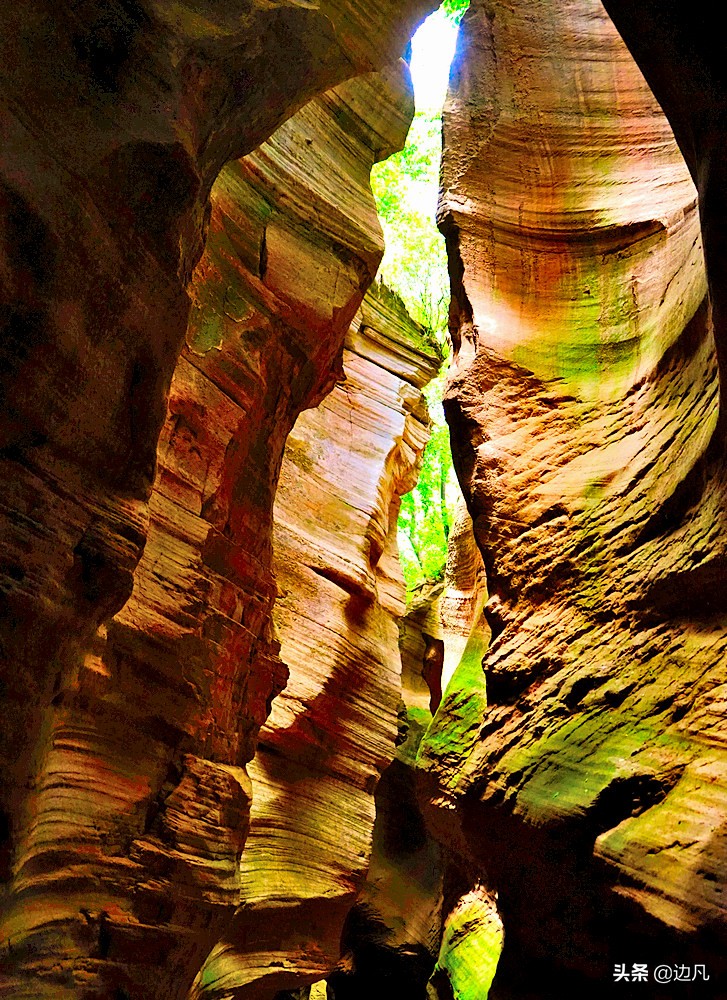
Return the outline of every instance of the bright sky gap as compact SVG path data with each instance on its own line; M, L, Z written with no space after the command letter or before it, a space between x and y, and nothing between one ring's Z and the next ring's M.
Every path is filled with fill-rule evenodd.
M440 9L425 20L412 39L411 73L414 87L417 112L435 112L441 110L446 95L450 66L454 53L458 27Z

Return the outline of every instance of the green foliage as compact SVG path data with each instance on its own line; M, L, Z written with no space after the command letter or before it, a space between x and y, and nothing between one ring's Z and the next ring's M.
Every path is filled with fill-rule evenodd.
M400 295L412 317L434 333L442 344L446 342L445 330L448 304L448 280L444 240L436 228L435 219L441 151L441 116L419 112L413 120L405 148L374 168L372 172L372 185L385 238L386 250L379 273L383 280Z
M470 0L442 0L441 9L449 18L458 22L468 7Z
M441 153L441 115L421 112L414 117L405 148L372 170L372 185L385 238L386 250L380 273L385 283L400 296L413 318L420 323L448 350L446 329L449 300L449 282L444 241L435 224ZM403 497L398 527L400 556L408 593L424 582L441 578L445 568L449 530L454 516L457 488L452 463L448 432L441 405L444 374L432 382L426 391L433 422L432 434L424 454L419 481L414 490ZM460 16L468 4L450 0L444 7L451 17Z
M431 436L424 454L419 479L416 488L403 497L398 525L400 557L408 593L426 581L439 580L443 575L446 561L449 532L453 521L456 498L456 486L452 464L448 427L441 416L433 425ZM443 376L439 376L432 385L441 391Z

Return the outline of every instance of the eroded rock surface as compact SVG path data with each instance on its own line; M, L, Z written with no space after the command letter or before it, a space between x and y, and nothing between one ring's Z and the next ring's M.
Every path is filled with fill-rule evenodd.
M279 595L273 614L283 660L291 671L287 686L274 702L270 716L261 732L258 753L249 768L254 790L251 831L242 860L241 905L227 933L204 965L194 995L200 997L269 997L326 975L338 960L342 927L369 866L375 810L374 794L381 772L393 759L402 691L396 620L405 610L396 536L399 496L413 488L430 423L421 388L437 373L442 361L436 342L410 320L402 304L382 286L373 287L346 338L341 379L321 405L300 415L286 445L275 506L274 563Z
M442 998L478 995L489 985L500 950L501 926L493 897L477 881L477 869L461 865L463 854L446 827L437 841L422 810L420 785L427 776L428 760L419 753L425 745L438 762L441 754L455 755L474 740L486 707L481 661L490 634L483 617L486 589L482 560L473 536L471 520L462 502L450 535L450 554L442 582L424 584L414 596L399 624L403 699L395 759L385 771L376 790L376 815L370 868L346 923L341 941L342 958L328 981L330 994L338 1000L363 1000L375 992L382 1000ZM440 717L445 719L446 739L457 729L456 738L447 752L437 738Z
M719 435L723 446L725 430L724 416L727 397L727 306L724 277L727 266L727 251L724 234L727 227L727 206L724 195L727 184L727 160L723 139L727 123L727 81L725 77L723 39L727 21L724 10L707 13L696 12L686 0L671 0L664 4L650 0L634 5L618 0L604 0L604 5L632 53L669 120L699 194L700 213L705 260L712 310L712 327L720 370L721 412Z
M497 966L502 947L503 929L495 898L485 886L478 883L462 894L450 908L443 926L439 954L427 991L427 1000L463 1000L468 997L487 997Z
M411 112L410 88L395 61L424 5L270 4L184 6L90 3L64 11L22 3L3 13L3 122L3 280L6 323L2 460L5 464L2 790L4 979L0 990L12 997L182 997L239 900L239 859L248 821L250 789L244 768L271 703L287 677L269 621L275 590L270 567L272 500L286 436L301 409L320 400L338 376L343 338L383 251L367 177L371 163L402 145ZM384 76L369 74L308 104L262 150L228 168L216 189L208 251L195 273L190 327L187 282L202 249L208 190L225 159L249 151L314 94L347 77L390 63Z
M484 661L489 705L468 748L457 754L456 721L439 712L436 746L422 746L430 774L431 821L498 890L505 928L505 951L491 996L543 997L554 986L611 996L614 963L705 962L717 980L726 938L724 820L727 792L725 732L724 471L713 436L717 420L717 365L708 309L695 190L666 120L600 4L594 2L517 4L474 1L463 25L446 115L443 218L454 282L453 332L457 351L445 405L454 437L455 461L487 569L492 643Z
M430 703L441 687L443 641L439 610L443 584L425 585L399 624L401 657L401 682L396 755L383 774L375 792L376 810L370 866L355 903L347 917L341 940L341 958L328 980L329 994L339 1000L360 1000L374 993L383 1000L404 996L422 999L438 953L441 930L445 867L442 849L427 829L418 800L415 763L417 749L431 718Z
M373 786L394 742L396 667L390 656L399 585L391 559L390 526L421 434L404 421L398 446L373 424L414 414L420 355L402 353L354 325L349 344L350 377L314 421L363 421L342 495L325 475L309 480L315 515L293 474L280 507L280 638L273 632L272 505L286 438L301 410L321 400L341 375L340 348L382 253L367 178L371 163L402 143L411 106L395 62L428 3L110 0L60 5L19 0L0 12L0 322L0 467L3 480L0 651L1 994L19 1000L182 1000L208 955L196 996L266 996L322 974L336 957L337 931L361 884L370 848ZM507 944L492 996L542 999L546 988L610 997L613 963L703 962L718 992L725 948L726 695L724 415L718 423L718 369L725 355L723 31L684 2L606 3L670 118L687 165L632 59L596 0L474 1L466 22L448 117L443 214L453 276L456 361L448 401L459 470L491 590L484 627L482 569L471 543L461 549L463 584L452 595L456 630L414 640L422 660L409 713L437 711L417 754L428 823L452 856L443 860L414 812L414 754L404 750L379 791L381 819L373 866L358 901L374 919L344 939L353 959L379 934L368 978L347 977L352 995L380 984L382 950L418 975L440 948L429 995L478 995L477 969L500 932L492 891L497 888ZM291 664L290 690L271 718L254 776L260 791L251 846L241 868L252 791L245 767ZM329 467L302 430L290 468ZM324 658L312 639L311 609L334 637ZM479 664L491 630L487 706ZM418 901L408 914L395 897L404 883ZM396 826L400 800L412 804L412 826ZM373 494L355 475L381 466ZM208 196L223 164L243 155L219 180L211 213Z

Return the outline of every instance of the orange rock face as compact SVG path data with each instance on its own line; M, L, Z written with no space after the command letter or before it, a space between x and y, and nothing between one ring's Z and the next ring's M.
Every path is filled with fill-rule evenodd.
M279 595L274 611L276 631L290 676L262 730L257 755L249 767L253 788L251 827L241 866L241 904L229 929L209 957L198 978L195 996L266 997L326 976L338 959L342 926L369 865L374 817L374 794L380 774L393 758L402 691L396 620L405 609L396 535L399 496L413 487L430 423L421 390L442 364L437 346L408 317L402 305L382 286L374 286L346 337L341 380L318 408L302 413L287 441L275 504L274 563Z
M20 1000L269 1000L330 970L347 911L339 995L379 995L389 967L373 963L362 980L348 973L373 929L431 996L482 996L480 953L491 975L501 914L507 942L492 997L613 996L614 964L702 966L720 996L726 948L727 674L724 428L725 370L725 98L722 14L706 18L683 0L474 1L466 17L447 115L441 215L452 269L454 364L447 401L458 469L481 559L463 519L439 610L407 638L405 678L410 736L379 790L374 832L374 785L395 750L399 681L394 621L402 605L392 537L399 494L411 485L426 429L419 391L438 361L386 294L362 302L383 252L368 179L371 164L402 145L413 106L400 54L432 0L214 0L15 1L0 9L0 473L4 481L0 517L0 996ZM666 119L604 10L610 11L671 122ZM378 915L357 939L356 919L366 907Z
M341 960L327 981L337 1000L353 1000L379 992L384 1000L404 996L415 998L485 995L500 948L483 942L483 893L472 883L471 865L462 865L462 847L453 836L451 826L428 827L422 808L432 756L436 767L439 762L436 743L438 720L442 719L449 735L457 724L456 752L461 754L471 745L486 707L481 662L488 631L482 615L486 594L483 563L473 537L471 521L462 502L450 535L450 556L442 582L424 584L416 593L399 624L403 698L395 758L384 772L376 791L376 814L370 868L355 905L347 919L341 940ZM465 967L469 963L453 958L462 942L475 959L468 991L455 965ZM462 903L475 892L480 902L476 908ZM486 912L496 923L496 911L491 899ZM479 951L470 948L473 938L479 938ZM490 958L492 969L486 969L484 958ZM441 704L443 686L447 693Z
M253 3L243 17L234 3L209 8L157 5L87 5L66 14L21 4L3 14L3 43L16 42L3 64L4 109L2 278L6 295L2 460L7 478L4 519L2 809L4 993L14 997L183 997L241 898L239 860L248 825L250 786L244 769L273 699L287 679L269 616L276 591L271 569L272 503L286 437L300 410L322 399L339 374L343 338L375 273L383 248L367 178L372 162L402 145L411 112L409 86L396 59L422 6L326 4L324 10ZM202 247L208 190L225 159L251 149L304 104L264 147L228 168L216 187L207 249L187 296L185 287ZM304 103L333 83L389 62L391 67Z
M464 21L445 122L444 193L440 208L453 273L455 360L445 404L454 439L455 461L487 569L492 643L484 661L489 705L472 745L461 750L459 717L440 712L422 750L430 772L433 823L499 888L506 949L492 996L543 996L543 982L612 996L614 963L705 962L717 978L725 934L723 825L727 796L725 729L724 478L719 450L711 444L717 420L717 373L694 188L666 120L600 3L512 4L474 1Z
M720 372L721 401L720 438L724 440L724 415L727 396L727 307L724 278L727 262L724 237L727 215L724 192L727 181L727 159L725 155L723 137L727 122L727 83L724 77L724 61L721 40L726 26L724 13L696 17L688 0L671 0L666 6L651 0L635 5L618 0L604 0L604 5L631 51L669 120L699 194L703 244L712 311L712 326Z

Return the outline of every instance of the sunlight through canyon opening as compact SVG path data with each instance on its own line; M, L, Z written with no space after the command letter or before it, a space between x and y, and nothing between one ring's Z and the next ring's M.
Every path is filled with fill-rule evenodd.
M403 497L398 527L400 557L409 600L420 587L441 580L445 566L448 541L460 495L452 465L449 437L441 403L449 350L447 331L449 288L445 242L436 225L442 141L442 114L459 23L467 3L455 2L444 5L423 23L412 40L410 65L416 109L405 148L372 170L372 185L387 247L378 276L401 298L413 319L420 324L445 355L442 370L425 391L432 421L431 436L425 450L417 486Z

